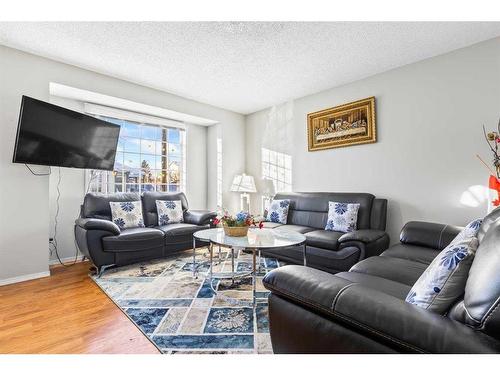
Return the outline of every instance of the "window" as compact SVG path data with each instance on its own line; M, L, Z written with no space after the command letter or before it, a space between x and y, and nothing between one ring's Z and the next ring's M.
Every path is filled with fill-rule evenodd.
M222 211L222 204L223 206L222 197L222 162L223 158L222 149L222 140L221 138L217 138L217 209L218 211Z
M264 148L262 148L262 178L270 180L273 182L275 192L288 192L292 191L292 157L287 154L274 151ZM262 197L262 206L263 210L267 209L271 196L267 195Z
M180 129L141 123L102 116L97 116L102 119L121 126L114 168L113 172L98 173L96 177L90 184L90 191L97 192L137 192L152 191L175 192L184 190L185 182L185 131Z

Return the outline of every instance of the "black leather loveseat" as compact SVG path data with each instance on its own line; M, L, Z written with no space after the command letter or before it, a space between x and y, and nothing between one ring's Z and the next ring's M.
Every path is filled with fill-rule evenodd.
M446 314L440 315L405 302L405 298L412 286L433 259L452 239L459 232L459 228L445 225L410 221L402 230L399 244L391 247L380 256L367 259L354 266L350 271L332 275L315 269L299 266L286 266L268 273L263 284L272 292L269 298L270 329L274 353L500 353L500 207L484 219L478 234L479 245L470 270L463 297L457 301Z
M209 228L212 221L216 216L216 212L197 210L189 210L185 193L144 192L142 196L135 193L98 194L91 193L86 195L81 210L80 218L75 221L75 236L80 251L92 261L97 268L100 275L105 268L114 265L123 265L139 261L158 258L174 252L192 248L193 244L192 234L199 230ZM109 202L137 201L142 200L143 215L145 228L132 228L120 230L118 226L111 221L111 211ZM156 204L156 200L180 200L182 204L184 222L159 226Z
M361 260L371 256L378 255L389 246L389 235L385 232L386 222L387 200L375 198L372 194L364 193L337 193L309 192L307 193L278 193L273 199L290 199L290 205L286 225L269 222L263 223L266 228L280 228L299 232L304 234L306 238L307 262L308 266L334 273L347 270ZM329 201L348 203L359 203L360 207L358 212L357 231L345 233L325 230L328 216ZM265 251L264 255L274 257L292 263L303 264L303 253L301 248L297 247Z

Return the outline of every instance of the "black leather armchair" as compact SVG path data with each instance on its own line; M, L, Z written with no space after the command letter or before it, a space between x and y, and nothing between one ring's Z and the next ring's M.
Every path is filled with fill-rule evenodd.
M302 233L306 236L307 264L312 267L332 273L346 271L356 263L368 257L378 255L389 246L389 235L385 232L386 222L387 200L378 198L369 193L337 193L314 192L310 193L278 193L274 199L289 199L290 203L287 224L283 225L269 222L264 223L264 227L285 229ZM358 230L348 233L344 233L325 230L328 215L329 201L360 204L357 225ZM298 247L264 251L264 255L278 258L290 263L303 264L303 253Z
M135 193L97 194L86 194L81 210L81 214L75 223L75 238L80 251L92 261L97 268L100 275L105 268L115 265L123 265L140 261L162 257L170 253L193 248L193 233L199 230L209 228L216 213L211 211L197 210L189 210L187 199L183 193L146 192L141 196ZM142 200L143 214L146 227L142 228L121 229L111 221L111 213L109 202L134 201ZM156 200L180 200L182 204L184 222L159 226L156 208Z
M352 267L350 271L333 275L311 268L300 266L285 266L268 273L263 284L272 292L269 297L270 330L274 353L500 353L500 257L500 208L486 217L478 236L480 244L470 271L463 299L458 300L444 316L426 310L405 302L405 298L414 283L434 258L453 238L459 231L458 227L432 223L410 222L402 229L400 244L394 245L379 256L367 259Z

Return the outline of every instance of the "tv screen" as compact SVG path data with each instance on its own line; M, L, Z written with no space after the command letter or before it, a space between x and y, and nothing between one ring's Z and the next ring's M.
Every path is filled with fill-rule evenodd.
M13 162L18 163L90 169L112 170L113 168L120 128L120 126L86 115L23 95L22 100L15 147L14 151Z

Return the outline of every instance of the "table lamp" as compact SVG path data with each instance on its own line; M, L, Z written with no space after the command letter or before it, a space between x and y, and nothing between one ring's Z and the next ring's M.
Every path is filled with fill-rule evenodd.
M253 193L257 192L253 176L247 175L243 173L243 174L235 176L232 183L230 191L235 192L240 192L240 207L242 211L245 211L244 205L244 201L246 198L248 208L247 212L250 212L250 197L249 193Z
M263 200L262 205L263 212L265 212L268 208L268 206L276 193L275 185L274 181L268 178L263 178L260 182L261 189L259 190L261 191Z

